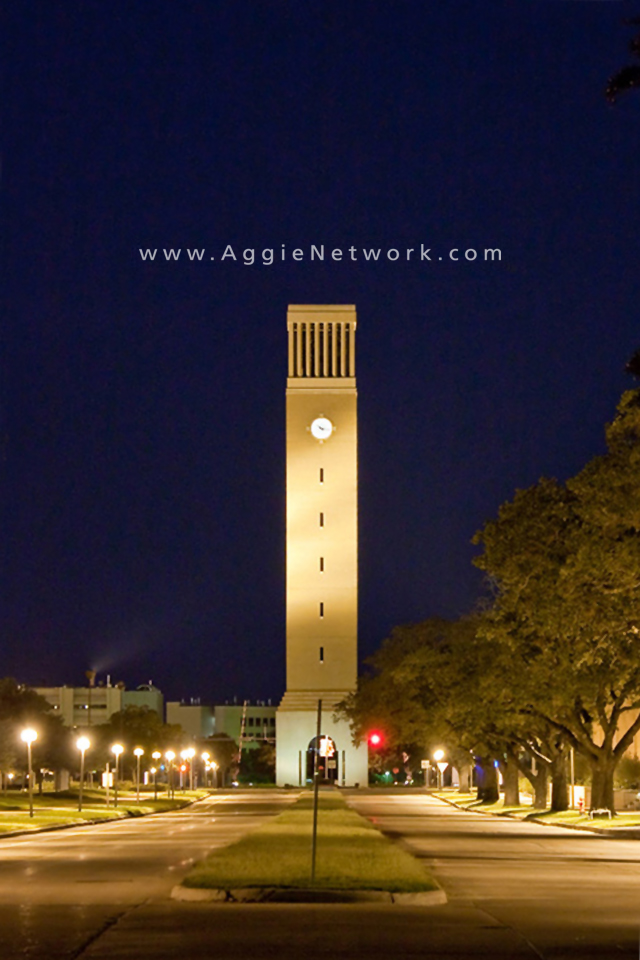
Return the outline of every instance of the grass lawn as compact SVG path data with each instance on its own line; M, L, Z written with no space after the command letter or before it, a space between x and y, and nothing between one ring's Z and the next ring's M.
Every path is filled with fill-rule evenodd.
M547 809L534 808L531 804L515 806L505 806L503 801L491 804L484 804L476 800L475 794L460 794L446 791L436 795L454 802L466 809L476 810L495 815L504 815L523 820L531 818L560 825L564 824L580 826L596 826L600 828L635 827L640 828L640 812L617 813L614 818L590 818L588 813L581 813L577 810L570 810L559 812L553 812Z
M180 808L196 797L205 795L203 791L182 794L173 801L161 796L156 802L152 797L141 795L140 803L136 803L135 794L120 794L117 809L113 805L113 792L111 796L111 805L106 807L104 791L84 790L83 795L83 810L78 812L78 798L76 792L34 794L33 802L34 816L30 818L28 795L20 792L0 792L0 834L20 830L30 830L45 827L136 816Z
M589 818L588 814L581 814L575 810L553 813L549 811L535 813L536 818L551 823L566 824L584 826L594 826L600 828L634 827L640 829L640 813L636 812L618 813L612 818Z
M359 889L411 892L439 889L437 885L420 862L391 842L366 820L347 807L342 797L337 793L322 792L320 796L315 888L348 890ZM182 883L189 887L230 889L242 887L310 888L313 795L304 795L286 811L259 829L231 845L216 852L195 867Z

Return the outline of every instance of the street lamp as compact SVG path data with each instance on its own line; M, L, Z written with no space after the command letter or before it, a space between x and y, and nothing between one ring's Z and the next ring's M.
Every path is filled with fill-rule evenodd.
M218 765L215 761L211 761L211 766L214 772L215 780L214 785L216 790L218 787Z
M115 766L114 789L114 807L118 807L118 789L119 767L119 759L125 748L121 744L117 743L111 746L111 751L115 757Z
M82 812L84 774L85 752L91 746L90 741L86 736L82 736L76 741L76 745L79 750L81 755L80 778L79 789L78 810Z
M154 780L154 800L157 800L157 766L152 769ZM156 761L156 765L158 764L162 756L161 751L154 751L152 754L152 758Z
M193 748L189 748L186 752L189 760L189 771L190 791L193 791L194 787L193 778L193 760L197 751Z
M201 755L201 757L204 762L204 783L205 789L208 785L207 776L207 772L209 768L210 754L205 750Z
M173 762L176 756L175 751L170 750L165 753L165 756L169 764L169 798L172 799L174 795L173 790Z
M21 739L27 746L28 776L29 808L29 817L33 818L33 804L32 773L32 766L31 745L37 738L38 734L33 728L25 728L21 733Z
M137 746L134 750L134 754L137 760L136 771L136 799L139 804L140 801L140 757L144 754L144 750Z

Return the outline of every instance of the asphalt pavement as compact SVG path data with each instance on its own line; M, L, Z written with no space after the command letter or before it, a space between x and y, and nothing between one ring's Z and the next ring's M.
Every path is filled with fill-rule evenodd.
M172 889L196 861L218 847L231 843L283 810L297 796L292 791L236 791L211 796L184 809L162 814L0 839L0 960L37 957L41 960L64 960L81 956L83 948L142 903L168 901Z
M450 906L470 906L504 930L515 931L532 950L530 955L549 959L639 957L640 903L640 841L606 838L589 833L456 809L433 798L416 795L385 797L366 795L350 797L352 805L415 855L424 859L447 893Z
M37 957L49 960L175 960L306 960L354 960L491 958L498 960L590 960L594 958L637 958L640 909L640 844L464 812L422 794L374 794L352 791L348 801L429 865L450 898L444 906L417 907L377 904L191 904L170 900L170 892L192 863L213 848L230 842L281 810L296 795L276 790L221 794L177 813L0 841L0 960Z

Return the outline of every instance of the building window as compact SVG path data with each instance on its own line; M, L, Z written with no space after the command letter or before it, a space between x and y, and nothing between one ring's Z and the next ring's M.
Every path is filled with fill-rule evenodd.
M324 514L322 511L319 515L319 523L320 527L324 527Z
M324 572L324 557L320 557L319 560L319 564L320 572Z
M320 618L324 618L324 603L320 601L319 608L319 612Z
M321 663L324 662L324 647L321 646L319 649L319 660Z

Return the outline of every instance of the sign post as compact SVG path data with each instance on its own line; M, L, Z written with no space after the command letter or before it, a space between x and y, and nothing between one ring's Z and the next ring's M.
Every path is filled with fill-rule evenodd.
M317 721L317 729L315 742L314 759L314 781L313 814L312 847L311 878L311 885L315 883L316 858L317 840L318 796L319 784L319 767L318 760L320 747L322 708L322 699L318 700Z
M430 765L430 761L427 759L423 759L421 762L421 767L424 772L424 783L425 789L428 788L428 782Z

